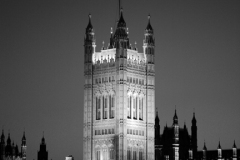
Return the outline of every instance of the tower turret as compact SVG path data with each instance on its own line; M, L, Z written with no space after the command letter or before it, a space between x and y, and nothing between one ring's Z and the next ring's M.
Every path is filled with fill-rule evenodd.
M173 159L175 160L179 160L179 130L178 119L176 111L176 110L175 108L175 113L173 119L173 126L172 126L174 130L173 141Z
M150 14L148 17L148 24L145 30L144 38L143 43L143 49L145 56L146 54L147 59L147 63L152 64L154 64L154 56L155 40L153 36L153 34L154 32L150 22Z
M4 160L5 154L5 141L4 130L2 130L1 140L0 145L0 160Z
M38 152L38 159L36 160L48 160L48 151L46 149L46 145L44 135L41 140L40 149Z
M114 48L116 48L116 58L127 58L127 53L126 49L129 49L129 45L128 30L126 26L126 23L123 17L123 9L121 8L119 20L117 24L117 27L114 34L113 38Z
M27 148L26 143L25 131L24 131L22 139L21 150L22 160L26 160L26 152Z
M84 54L85 59L85 63L92 63L92 54L95 53L96 44L94 43L96 42L95 38L95 34L93 30L93 27L91 21L91 14L89 14L89 22L86 28L85 36L84 41L84 47L85 51L84 49L85 56Z
M195 117L195 113L194 111L192 120L191 133L191 143L193 150L193 158L196 159L197 157L197 122Z
M5 148L5 152L6 158L8 156L12 156L12 149L11 142L10 133L8 133L7 144Z
M237 160L237 147L235 143L235 139L234 142L232 149L233 151L233 160Z
M203 160L207 160L207 148L205 143L204 141L203 154Z
M220 140L219 142L217 150L218 152L218 160L221 160L222 158L222 149L220 144Z
M155 123L155 145L159 143L160 133L160 127L159 123L160 121L158 116L158 112L156 112Z

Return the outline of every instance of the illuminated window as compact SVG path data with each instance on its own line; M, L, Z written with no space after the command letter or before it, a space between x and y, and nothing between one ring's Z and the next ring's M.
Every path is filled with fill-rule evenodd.
M115 108L115 100L114 95L110 96L109 95L110 103L109 101L110 107L109 106L110 113L110 118L114 118L115 112L114 114Z
M128 97L128 109L127 107L128 111L128 117L126 117L130 119L131 117L131 97L132 96Z
M139 98L139 120L143 120L143 98Z

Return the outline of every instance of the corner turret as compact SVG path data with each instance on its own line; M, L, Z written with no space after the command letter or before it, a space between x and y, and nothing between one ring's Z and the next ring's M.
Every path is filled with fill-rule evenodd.
M154 32L150 22L150 14L148 17L148 24L145 30L144 38L143 43L143 50L145 55L146 53L147 60L146 62L150 64L154 64L154 56L155 52L154 54L155 49L154 51L155 45L155 40L153 36L153 34Z

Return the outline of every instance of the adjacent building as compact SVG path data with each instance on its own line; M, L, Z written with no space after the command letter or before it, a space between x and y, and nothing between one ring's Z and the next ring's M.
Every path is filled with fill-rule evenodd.
M26 160L26 153L27 149L26 142L25 131L23 134L21 146L20 151L17 144L15 146L14 142L12 142L10 137L10 133L8 133L8 137L6 143L5 142L5 137L3 129L2 132L0 146L0 160Z
M48 160L48 152L46 148L46 145L44 136L43 135L40 146L40 150L38 152L38 159L36 160Z

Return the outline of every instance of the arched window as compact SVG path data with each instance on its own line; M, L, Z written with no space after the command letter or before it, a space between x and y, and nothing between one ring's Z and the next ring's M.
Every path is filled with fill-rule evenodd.
M127 149L127 160L131 160L131 148L129 146Z

